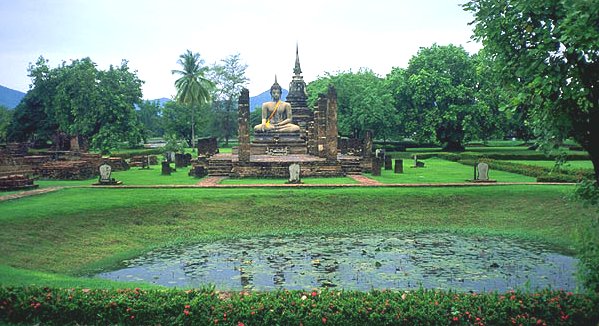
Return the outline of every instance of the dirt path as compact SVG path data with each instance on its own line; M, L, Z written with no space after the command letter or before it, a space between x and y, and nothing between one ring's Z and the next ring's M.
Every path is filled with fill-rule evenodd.
M371 185L369 186L376 185L383 185L382 183L378 181L367 177L363 175L348 175L346 176L356 181L362 185Z
M42 194L56 191L62 189L62 187L48 187L50 188L45 188L27 191L25 191L13 194L8 195L0 196L0 202L5 201L22 198L25 197L38 195Z

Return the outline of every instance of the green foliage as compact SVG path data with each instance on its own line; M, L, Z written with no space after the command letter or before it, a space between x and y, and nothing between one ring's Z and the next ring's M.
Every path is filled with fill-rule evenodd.
M546 290L536 293L523 293L519 292L470 294L444 291L419 290L410 292L382 291L361 292L328 290L320 291L283 291L256 293L221 293L208 288L196 290L143 290L138 288L118 290L68 289L41 287L0 287L0 320L6 322L44 324L139 324L194 325L220 324L225 325L324 325L379 325L402 324L437 325L447 324L498 325L522 324L577 325L596 323L599 315L592 297L561 291Z
M90 58L74 60L68 65L63 62L61 66L52 69L48 67L47 61L40 57L35 65L29 66L29 74L33 81L33 86L15 112L10 137L19 140L25 140L36 135L43 139L49 139L51 134L61 131L72 136L80 136L90 140L92 147L106 153L116 147L118 143L125 141L136 145L141 139L140 127L133 105L141 101L141 81L134 72L130 72L126 60L116 67L111 65L107 71L98 70Z
M188 143L192 144L192 122L193 120L195 129L199 129L200 133L194 133L194 136L209 136L208 124L209 120L208 114L209 110L209 106L206 104L193 108L188 105L181 104L175 101L166 102L162 109L164 133L166 135L173 135L181 139L185 139Z
M143 127L143 132L144 138L155 137L161 137L164 133L164 127L161 104L157 101L143 101L139 106L136 112L138 116L140 122Z
M335 74L327 74L308 84L307 89L309 96L308 102L310 106L316 105L319 94L326 94L328 86L332 84L336 89L338 102L338 122L339 134L361 136L369 129L374 131L375 137L382 139L388 138L396 133L397 117L391 97L385 86L385 81L369 69L360 69L357 73L351 72L342 72Z
M3 106L0 105L0 143L5 143L7 140L8 127L12 119L13 111L8 109L7 107Z
M406 132L410 133L418 142L431 142L436 140L443 144L445 149L460 151L464 149L462 143L464 139L464 126L467 117L475 114L475 96L476 72L473 60L463 48L451 45L447 46L439 46L435 44L428 48L421 48L416 55L411 58L407 69L395 68L387 77L390 81L391 91L394 95L397 109L400 113L402 122L405 126Z
M516 94L513 98L512 107L523 106L529 107L531 119L536 132L545 143L553 144L567 137L573 137L584 149L588 151L595 168L595 180L599 180L599 90L596 86L599 79L599 29L588 26L599 26L599 7L595 1L531 0L472 0L464 3L464 8L474 14L474 38L482 42L487 53L495 58L497 64L502 67L501 75L505 83L510 84Z
M192 147L195 147L195 111L201 106L210 102L210 91L214 85L210 80L204 77L208 70L204 65L204 60L200 58L200 54L188 50L180 56L177 62L182 68L182 70L172 70L172 74L181 75L175 82L175 86L178 94L174 97L176 102L190 108L191 126L190 138Z
M169 152L184 153L185 148L190 146L185 141L180 139L175 136L177 135L172 135L166 134L164 138L166 142L165 146L161 148L163 152Z
M229 139L237 134L238 125L237 122L237 101L243 86L250 80L244 75L248 65L241 62L240 53L229 56L222 60L220 64L214 64L210 71L211 79L216 83L214 98L211 109L212 116L211 135L224 138L225 142L225 146L229 146Z

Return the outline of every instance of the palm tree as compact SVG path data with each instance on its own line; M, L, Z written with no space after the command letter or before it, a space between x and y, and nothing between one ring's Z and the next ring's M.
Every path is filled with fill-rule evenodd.
M177 63L182 66L182 70L172 70L172 74L180 75L181 77L175 81L175 86L177 90L177 94L175 100L179 103L190 106L192 110L191 121L191 140L192 150L195 150L195 123L194 118L196 106L206 103L210 101L210 94L209 90L213 87L213 83L204 76L208 69L207 67L203 67L204 60L200 59L200 54L188 50L180 56Z

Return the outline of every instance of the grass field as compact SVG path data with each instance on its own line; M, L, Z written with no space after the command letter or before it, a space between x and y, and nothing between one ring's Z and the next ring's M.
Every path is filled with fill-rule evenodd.
M593 165L591 161L569 161L561 165L561 169L593 169ZM556 162L551 160L546 161L528 160L510 160L507 162L512 162L514 163L530 165L552 168L555 166Z
M79 282L83 286L105 286L105 284L73 277L104 269L123 259L135 256L154 248L174 244L230 238L295 234L329 234L341 232L410 231L442 231L466 234L498 235L540 241L571 251L574 247L577 231L582 228L594 212L564 198L573 190L572 186L499 186L467 188L374 188L274 189L264 188L242 189L116 189L70 188L47 194L0 203L0 275L0 284L23 284L45 282L53 284L70 284Z
M436 158L432 158L425 160L421 160L426 163L424 168L413 168L414 162L408 159L403 161L404 173L395 175L394 170L381 170L381 176L373 176L370 174L365 174L369 177L383 183L455 183L473 179L474 176L473 167L454 162ZM537 178L502 171L490 170L489 175L490 178L499 182L535 182ZM395 159L392 163L395 164Z

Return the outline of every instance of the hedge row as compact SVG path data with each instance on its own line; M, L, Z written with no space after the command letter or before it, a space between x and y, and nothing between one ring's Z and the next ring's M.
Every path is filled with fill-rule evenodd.
M462 159L457 161L459 163L473 166L480 162L484 162L488 164L491 169L514 173L525 175L537 178L537 182L570 182L574 183L579 182L583 179L594 179L594 171L589 169L577 169L573 170L567 169L563 169L558 171L554 171L550 168L524 164L488 159L481 159L477 160L467 159Z
M561 291L544 290L537 293L508 292L504 294L495 293L475 294L446 291L420 290L411 292L383 291L362 292L329 290L308 292L296 291L221 293L209 289L184 291L175 289L149 290L62 289L35 287L0 287L0 321L12 323L75 324L232 325L387 325L396 324L510 325L514 324L539 325L595 325L599 320L598 300L591 296Z
M470 152L462 153L449 153L442 152L438 153L427 153L413 154L418 156L419 159L427 159L433 157L441 157L445 159L455 160L464 159L479 160L483 159L502 160L555 160L556 156L547 156L540 152L523 154L505 153L474 153ZM569 161L582 160L590 160L589 154L568 154L564 158Z
M424 159L436 157L451 161L458 162L462 164L473 166L480 162L484 162L488 164L489 168L502 171L520 174L537 178L537 182L569 182L574 183L579 182L583 179L594 179L594 171L591 169L562 169L556 172L551 168L512 162L497 160L481 155L449 153L427 153L425 154L417 155L419 159Z

